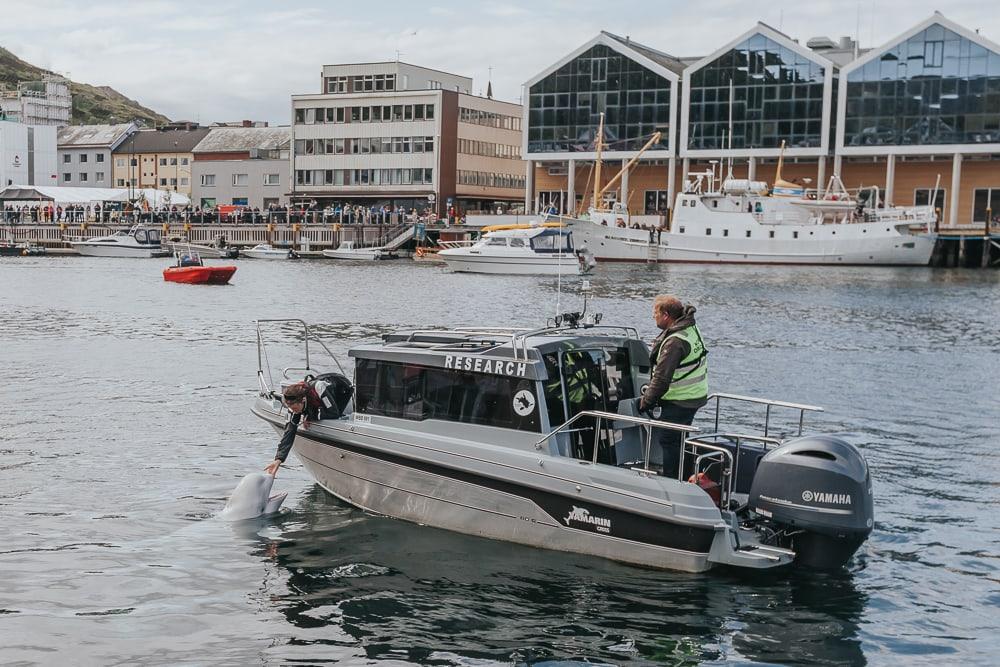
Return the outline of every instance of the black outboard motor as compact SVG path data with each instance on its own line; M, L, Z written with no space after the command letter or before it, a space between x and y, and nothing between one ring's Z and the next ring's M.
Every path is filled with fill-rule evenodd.
M770 451L760 460L750 492L749 509L767 519L766 523L775 531L776 542L796 552L796 563L810 567L828 569L843 566L869 535L873 526L873 501L871 481L867 463L855 447L839 438L819 435L794 439Z

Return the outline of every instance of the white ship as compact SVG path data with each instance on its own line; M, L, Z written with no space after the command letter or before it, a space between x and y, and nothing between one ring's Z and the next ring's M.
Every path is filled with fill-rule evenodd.
M883 207L878 188L866 188L855 193L848 192L836 174L823 191L809 190L781 179L782 161L780 157L773 187L764 182L721 177L714 169L688 175L683 192L676 197L672 220L666 229L645 228L630 221L627 211L619 205L604 210L592 207L586 219L561 219L570 224L578 243L585 244L599 261L688 262L784 264L899 265L928 265L936 241L935 226L936 214L933 206ZM618 180L618 176L600 191L595 187L594 202L602 201L601 196ZM597 179L599 183L600 149L598 145ZM625 171L637 160L638 156L621 170Z
M696 174L688 189L677 196L672 223L664 231L630 226L625 212L590 210L589 219L572 221L573 234L593 252L598 261L610 261L878 265L928 265L935 243L933 206L878 207L878 189L866 189L867 199L853 196L842 189L830 189L823 197L804 192L802 197L784 197L769 193L764 183L728 178L716 189L711 172Z

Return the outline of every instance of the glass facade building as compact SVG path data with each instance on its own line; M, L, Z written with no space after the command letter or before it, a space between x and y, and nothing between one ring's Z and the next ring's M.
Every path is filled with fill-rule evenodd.
M640 149L656 130L664 133L664 140L650 148L651 152L668 150L667 132L670 126L671 81L604 44L597 44L530 86L528 100L527 153L556 153L593 152L600 113L605 113L604 139L607 151L632 151Z
M721 150L730 148L728 135L731 112L733 149L779 149L783 140L789 148L821 148L823 136L824 86L826 66L758 32L752 35L719 57L691 72L687 78L688 102L687 150Z
M910 37L890 47L864 64L846 73L846 86L843 147L880 146L905 146L1000 143L1000 55L938 23L933 23Z

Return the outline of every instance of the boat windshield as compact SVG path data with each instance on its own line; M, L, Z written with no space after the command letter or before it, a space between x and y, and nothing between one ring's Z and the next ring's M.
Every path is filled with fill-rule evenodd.
M555 428L582 411L596 411L617 412L620 400L636 397L630 370L630 361L627 348L601 348L597 349L573 349L547 353L543 357L549 379L544 388L550 426ZM569 440L566 451L575 458L593 460L596 422L593 418L580 418L575 429L567 433ZM598 462L613 463L613 433L606 422L598 439Z
M531 246L534 252L539 253L568 253L573 251L572 239L569 232L560 230L546 230L531 238Z
M382 360L358 359L355 372L356 397L355 404L357 413L420 421L434 419L535 432L541 431L534 381L523 378L470 372Z
M503 237L489 237L486 241L486 246L507 246L507 239Z

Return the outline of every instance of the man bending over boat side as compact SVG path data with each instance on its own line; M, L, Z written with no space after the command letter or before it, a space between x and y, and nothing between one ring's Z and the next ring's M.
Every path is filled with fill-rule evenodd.
M653 368L651 379L640 400L640 411L649 411L656 407L660 408L658 420L690 426L698 409L707 403L708 390L707 369L707 351L695 321L695 307L684 304L674 295L659 295L653 301L653 317L657 327L663 331L653 342L650 357ZM660 429L659 443L663 452L663 476L679 478L679 460L684 434L675 430Z
M305 415L306 422L317 419L321 405L318 396L305 381L287 387L283 394L283 402L290 412L291 417L286 426L278 445L274 460L265 467L265 472L271 475L275 475L279 467L287 458L293 445L299 424Z

